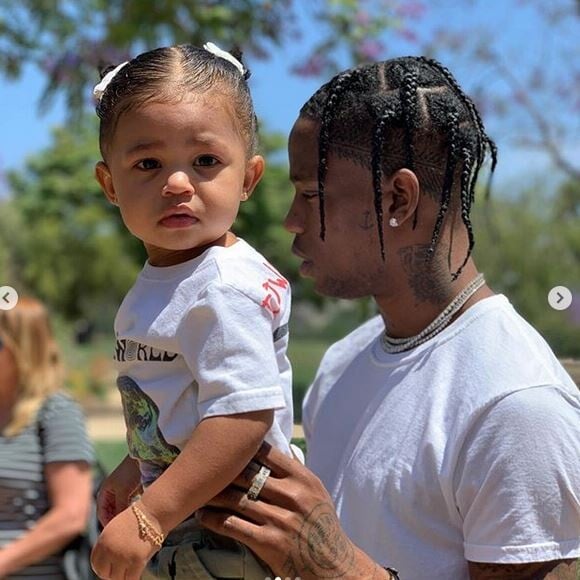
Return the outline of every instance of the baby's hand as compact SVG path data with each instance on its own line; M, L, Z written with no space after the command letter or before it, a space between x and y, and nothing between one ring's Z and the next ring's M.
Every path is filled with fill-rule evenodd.
M159 548L147 539L141 539L137 519L131 508L127 508L112 519L102 532L91 553L91 564L94 571L100 579L120 578L127 580L139 580L149 560Z
M131 499L139 485L140 477L138 464L128 456L121 463L103 482L99 489L97 497L97 516L102 526L106 526L114 517L128 507Z

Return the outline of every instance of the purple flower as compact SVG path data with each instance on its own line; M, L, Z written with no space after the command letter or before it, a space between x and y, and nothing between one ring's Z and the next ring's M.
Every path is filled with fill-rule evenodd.
M293 67L293 72L299 75L309 77L316 76L320 75L323 71L326 64L326 60L319 54L313 54L303 65L298 65Z
M370 16L368 12L363 10L361 10L356 13L355 17L355 21L358 25L366 27L370 24L371 20Z
M417 40L417 36L415 32L408 28L403 28L398 31L399 35L409 42L416 42Z
M361 42L358 47L358 51L364 59L372 60L376 60L381 56L385 49L384 43L374 39L368 39Z
M425 5L421 2L402 2L404 3L397 7L395 12L399 16L403 18L421 18L426 10Z

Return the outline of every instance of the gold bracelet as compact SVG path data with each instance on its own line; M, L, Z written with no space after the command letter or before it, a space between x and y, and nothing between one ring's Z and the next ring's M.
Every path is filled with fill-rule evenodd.
M165 535L157 530L140 508L137 507L136 503L132 503L131 508L137 520L139 529L139 535L142 540L146 540L153 544L154 546L161 547L165 539Z

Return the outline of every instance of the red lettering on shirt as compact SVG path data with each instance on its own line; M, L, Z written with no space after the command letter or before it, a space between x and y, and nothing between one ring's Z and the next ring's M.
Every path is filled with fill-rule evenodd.
M279 289L286 290L289 284L287 280L276 270L269 263L264 263L264 266L275 274L274 278L269 277L261 286L267 291L267 294L261 303L261 306L265 308L275 315L280 312L280 309L282 301L281 295Z

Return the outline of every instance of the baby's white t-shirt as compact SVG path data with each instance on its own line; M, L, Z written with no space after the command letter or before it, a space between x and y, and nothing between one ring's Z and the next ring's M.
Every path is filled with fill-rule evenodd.
M119 374L117 383L122 397L130 455L140 462L143 483L147 485L157 478L184 447L198 423L206 417L275 409L274 422L265 440L288 453L293 424L291 366L286 355L291 298L290 285L264 258L242 239L233 245L228 247L210 247L200 256L175 266L154 267L146 263L136 282L123 301L115 320L116 347L115 358Z

